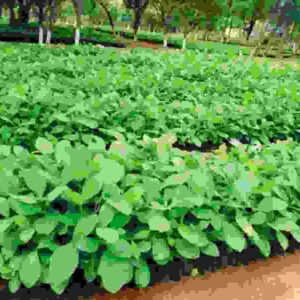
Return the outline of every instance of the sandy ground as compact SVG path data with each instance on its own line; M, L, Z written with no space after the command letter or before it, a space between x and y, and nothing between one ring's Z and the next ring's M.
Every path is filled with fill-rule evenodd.
M144 289L130 289L122 291L114 295L109 295L104 298L96 295L88 300L98 300L102 299L109 300L155 300L208 300L296 300L300 300L300 274L299 270L300 262L300 252L296 252L283 257L274 257L264 261L250 263L248 266L234 267L228 267L215 273L208 273L203 277L191 278L184 278L178 283L164 283L158 284L153 287Z

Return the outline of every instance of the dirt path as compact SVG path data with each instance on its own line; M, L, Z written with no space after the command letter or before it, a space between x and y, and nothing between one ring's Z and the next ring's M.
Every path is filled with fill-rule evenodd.
M285 257L275 257L271 258L266 261L254 262L247 266L235 267L229 267L214 273L209 273L202 278L187 278L183 279L178 283L162 283L150 288L136 290L130 289L120 292L114 295L105 296L105 300L154 300L209 300L282 300L300 300L300 274L299 270L300 264L300 252L295 252L294 254L290 254ZM89 300L98 300L103 299L103 296L96 296L89 298Z

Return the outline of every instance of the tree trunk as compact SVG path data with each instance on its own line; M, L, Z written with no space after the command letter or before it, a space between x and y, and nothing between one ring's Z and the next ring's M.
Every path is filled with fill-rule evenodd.
M253 30L255 23L255 19L254 15L253 15L250 21L249 27L247 33L247 41L249 41L250 36Z
M43 44L43 28L40 24L39 29L39 44Z
M115 25L112 17L107 7L102 2L98 0L97 2L99 3L99 4L104 10L108 18L110 25L111 26L113 35L115 36L116 32L115 34Z
M187 35L185 32L184 35L182 43L182 50L186 50L187 39Z
M10 6L9 8L10 14L10 26L12 27L16 27L17 25L17 21L13 7L14 6Z
M73 1L74 7L76 15L76 19L75 32L75 42L74 40L75 45L79 45L80 41L80 35L81 21L81 17L78 5L78 1L76 4L74 0Z

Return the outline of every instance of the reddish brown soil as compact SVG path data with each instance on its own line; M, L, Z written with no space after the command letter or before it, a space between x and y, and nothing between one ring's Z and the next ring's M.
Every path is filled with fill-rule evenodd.
M205 300L293 300L300 300L300 274L299 270L300 262L300 253L299 251L284 257L274 257L264 261L250 263L248 266L234 267L228 267L215 273L208 273L202 278L186 278L177 283L161 283L149 288L143 289L129 289L113 294L105 296L105 300L170 300L196 300L200 299ZM104 297L95 295L87 300L99 300ZM87 298L79 298L82 300Z

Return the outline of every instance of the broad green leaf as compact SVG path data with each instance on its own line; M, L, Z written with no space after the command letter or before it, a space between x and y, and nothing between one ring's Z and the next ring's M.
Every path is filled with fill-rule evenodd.
M109 205L104 203L101 207L99 212L98 215L98 221L100 226L103 227L107 226L113 219L115 215L115 209Z
M202 251L205 255L217 257L220 255L218 247L212 242L208 242L210 243L205 247L201 248L201 253Z
M77 224L82 217L82 214L78 213L70 213L62 215L63 214L55 213L48 213L44 216L47 220L51 220L59 222L69 226L73 226L77 225Z
M136 243L138 247L140 252L146 252L150 251L151 247L151 242L146 240L144 241L138 242Z
M290 167L288 168L288 172L287 174L289 179L289 183L298 191L300 192L300 176L296 169L294 167Z
M14 294L15 293L19 290L21 286L21 282L19 278L18 277L14 277L8 282L8 286L10 293Z
M48 194L47 197L50 202L54 201L57 197L58 197L64 192L68 190L68 187L64 185L65 186L59 186L57 187Z
M77 251L71 243L65 245L58 248L52 255L50 260L49 271L49 282L54 285L58 285L66 280L70 278L70 277L76 269L78 265L79 261L79 256Z
M193 225L188 226L183 224L180 224L178 227L178 231L181 236L190 243L197 246L202 247L206 246L208 243L207 237L206 237L205 233L200 231L192 226Z
M21 265L21 267L19 273L20 279L24 285L28 288L32 287L36 284L39 279L41 275L41 266L38 254L36 251L28 254L24 259Z
M279 211L284 210L288 207L288 203L281 200L281 199L274 197L265 197L259 204L257 208L259 210L265 212L269 212L278 210Z
M84 275L88 283L91 282L93 282L96 278L97 273L95 257L93 255L88 261L84 263L83 267L84 273Z
M46 179L39 168L36 166L30 167L32 168L25 170L24 168L21 172L21 176L23 177L28 188L37 194L37 196L42 197L44 192L45 192L46 186Z
M2 156L6 157L10 155L11 153L11 147L6 145L0 145L0 157Z
M291 233L295 240L299 242L300 242L300 230L292 230Z
M10 219L6 219L0 220L0 233L6 232L4 231L13 223L13 219L11 217Z
M277 239L284 250L286 251L289 245L289 242L286 236L280 231L276 231L276 235Z
M148 221L149 227L151 231L167 232L168 231L171 229L171 225L168 219L166 218L162 215L156 213L151 216Z
M105 240L106 242L110 244L114 244L119 238L119 234L117 230L110 228L97 228L96 230L96 234L101 238Z
M194 245L183 239L176 239L175 243L175 247L179 254L183 257L190 259L195 259L199 257L200 255L200 249L198 246Z
M170 249L168 245L164 239L160 238L153 238L152 245L152 254L155 261L163 260L169 258L171 253L170 254Z
M115 201L110 203L115 209L128 216L131 215L132 211L132 207L127 201L123 200L119 201Z
M53 153L53 147L52 143L47 140L47 139L39 137L40 138L37 138L35 145L38 150L43 154L49 154Z
M256 237L253 239L255 243L260 250L261 252L265 257L269 257L271 252L271 247L269 241L263 239L259 237Z
M5 217L9 217L10 210L9 205L9 200L7 198L1 197L0 198L0 214Z
M93 151L97 151L97 152L101 151L105 151L105 144L104 140L99 137L93 136L93 140L95 141L89 143L88 148L89 150Z
M69 279L68 279L64 281L56 284L57 283L50 283L51 287L51 288L57 295L61 295L64 291L68 285L69 283Z
M34 195L31 192L30 194L21 196L19 196L11 194L9 195L14 199L16 199L27 204L33 204L37 203L37 200L36 200Z
M150 233L150 231L148 230L141 230L137 232L136 232L133 238L137 240L142 240L147 239Z
M95 238L87 237L81 237L79 241L77 243L77 248L82 251L89 253L94 253L99 249L100 243L99 239Z
M132 255L132 248L130 243L126 240L122 239L118 239L115 243L111 244L109 244L109 249L112 254L119 257L130 258Z
M102 185L102 180L100 176L98 175L94 175L94 176L86 180L83 186L82 191L82 197L85 199L83 200L88 200L95 196L101 191Z
M19 236L20 240L24 242L25 243L26 243L31 239L35 232L35 230L31 228L29 228L29 229L22 231Z
M133 205L136 203L140 202L144 193L144 188L143 190L142 186L135 186L126 191L124 195L125 200L129 203Z
M72 149L72 147L69 141L65 140L58 142L56 146L55 147L55 157L57 162L60 163L61 161L67 164L70 164L70 149Z
M268 224L269 225L273 228L277 230L287 231L287 232L300 230L300 228L296 223L291 220L289 220L285 218L281 217L277 217L276 220Z
M151 276L149 267L147 263L143 260L140 260L140 262L138 266L135 271L135 275L134 276L136 285L139 287L143 288L147 287L150 281L150 276Z
M223 233L223 237L226 243L232 248L237 251L241 252L246 246L246 241L242 233L233 225L229 223L224 221L222 224Z
M105 251L101 258L98 270L98 275L100 275L102 280L103 286L106 290L112 293L115 293L122 288L122 286L126 284L132 280L133 276L133 267L129 259L123 258L118 257L114 256L107 251Z
M168 177L166 179L161 187L161 189L162 189L168 186L181 185L188 181L188 180L190 176L190 172L186 171L187 172L171 175Z
M81 218L79 221L74 230L73 236L74 238L79 236L81 235L86 236L90 234L94 229L96 226L98 222L98 216L95 214Z
M21 215L15 215L13 218L14 223L20 227L21 228L25 228L26 226L26 230L29 225L30 225L29 220L25 217L27 216Z
M48 235L54 230L57 225L57 221L53 220L48 220L45 218L40 218L34 222L34 227L35 231L39 234L43 234Z
M100 177L103 181L103 183L108 184L113 184L119 182L124 175L125 173L125 168L117 162L109 159L104 159L102 160L101 161L101 170L99 174Z
M264 224L264 223L266 219L266 214L264 212L258 211L260 212L255 212L251 217L249 221L251 224L255 225L259 225Z

